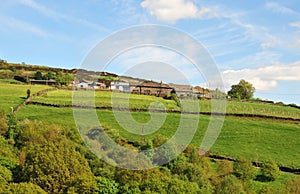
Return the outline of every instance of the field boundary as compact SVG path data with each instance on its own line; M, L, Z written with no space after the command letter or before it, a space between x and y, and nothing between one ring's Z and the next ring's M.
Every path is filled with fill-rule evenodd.
M224 160L233 162L237 162L239 160L231 158L217 155L213 154L209 154L208 157L215 160L220 160L220 161ZM298 168L299 169L289 168L291 167L278 166L280 170L280 171L288 173L291 173L296 175L300 175L300 169ZM251 162L253 166L258 167L256 168L260 168L262 164L262 162Z
M47 92L52 91L58 89L56 88L47 88L49 89L42 90L32 95L27 98L20 104L19 104L13 112L14 115L25 105L30 102L30 100L37 96L39 96Z
M272 116L256 114L238 113L228 113L208 112L192 112L176 110L164 110L154 109L148 110L150 109L145 109L129 108L131 109L125 108L114 108L106 106L98 106L94 107L90 106L80 106L67 104L63 105L59 104L53 104L41 102L34 102L28 101L27 104L37 105L44 106L60 108L76 108L87 109L108 110L126 111L135 112L150 112L167 113L188 114L200 114L204 115L225 116L241 117L250 118L258 118L267 119L280 120L289 121L300 122L300 119L296 118L284 117Z

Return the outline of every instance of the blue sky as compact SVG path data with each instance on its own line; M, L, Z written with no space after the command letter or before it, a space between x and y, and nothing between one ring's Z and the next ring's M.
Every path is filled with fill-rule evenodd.
M87 0L83 1L69 0L61 1L55 0L51 1L33 0L2 0L0 8L0 57L10 62L20 62L65 68L78 68L87 54L97 43L111 34L122 29L137 25L150 24L158 24L170 26L188 33L201 43L207 49L214 59L223 77L225 88L228 88L243 78L253 83L257 90L255 96L273 100L300 104L300 4L298 0L272 1L255 0L251 1L179 0ZM117 68L112 66L109 70L119 73ZM117 62L122 63L121 57Z

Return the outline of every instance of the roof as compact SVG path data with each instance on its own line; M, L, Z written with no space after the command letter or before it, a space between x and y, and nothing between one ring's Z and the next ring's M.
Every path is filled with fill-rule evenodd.
M145 81L142 83L137 85L136 87L140 87L155 88L160 88L169 89L173 89L173 87L171 87L167 84L162 83L162 82L160 83L152 81Z

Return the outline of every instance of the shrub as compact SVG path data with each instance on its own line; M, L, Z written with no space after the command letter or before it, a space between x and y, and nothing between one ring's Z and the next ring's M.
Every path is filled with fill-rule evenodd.
M269 181L273 181L280 175L280 171L279 168L276 163L272 160L268 160L268 161L263 162L261 168L262 175L265 179L265 180Z
M234 174L239 178L242 180L250 180L255 178L256 174L255 168L253 166L251 162L245 159L240 159L240 160L234 163Z

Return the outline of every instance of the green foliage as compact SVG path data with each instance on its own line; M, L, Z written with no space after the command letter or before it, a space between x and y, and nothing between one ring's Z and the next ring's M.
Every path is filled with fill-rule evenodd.
M34 79L37 80L42 80L43 78L42 73L39 71L37 71L34 76Z
M228 176L232 174L233 172L233 164L232 162L227 160L223 160L219 166L218 165L217 171L220 176Z
M74 75L72 74L67 73L57 72L55 76L56 83L63 86L67 86L72 82L70 81L74 80Z
M249 180L255 179L256 173L255 169L250 161L243 158L234 163L234 174L239 178L244 181Z
M5 136L6 132L7 133L9 126L8 125L4 114L0 114L0 135Z
M229 176L227 176L221 181L219 189L217 193L222 194L240 194L245 193L244 190L243 185L240 180L238 180L235 176L231 175Z
M118 193L119 189L119 184L113 180L103 177L98 177L96 178L97 186L96 193L103 194L114 194Z
M280 171L278 165L273 161L275 160L267 160L269 161L264 161L261 166L261 169L262 175L265 179L267 181L273 181L280 175Z
M228 94L231 98L242 99L250 99L252 98L255 91L255 89L252 84L242 79L237 85L233 85L232 84L231 89L228 93Z
M27 88L27 98L31 97L30 96L30 92L31 93L29 88L28 90Z
M28 181L34 183L38 185L46 191L53 193L63 193L67 192L67 188L69 187L79 193L89 193L96 188L95 181L94 177L91 172L85 159L77 152L75 150L71 143L65 140L60 140L62 141L54 143L48 142L39 145L31 146L28 150L26 156L26 161L22 169L24 181Z
M17 193L22 194L46 194L46 192L37 185L36 185L32 183L11 183L2 188L2 193L9 194L13 194Z
M299 194L300 192L300 177L297 177L297 178L290 180L286 183L286 185L287 189L290 194Z
M11 181L12 181L12 172L8 169L5 167L1 165L0 166L0 186L6 184Z

